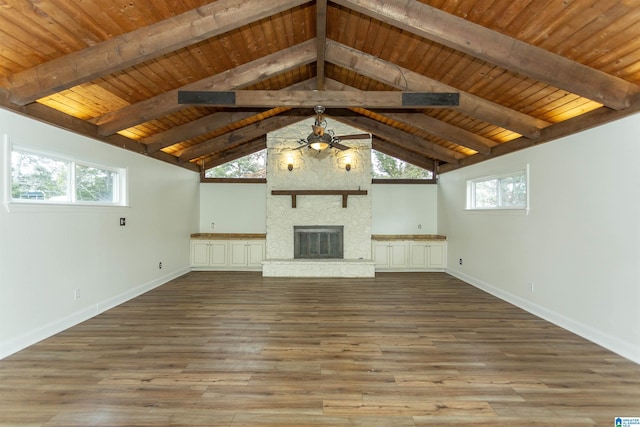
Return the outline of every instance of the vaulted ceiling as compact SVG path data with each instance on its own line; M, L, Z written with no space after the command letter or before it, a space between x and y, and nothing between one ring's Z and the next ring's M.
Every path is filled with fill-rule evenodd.
M267 133L314 115L313 104L327 105L326 119L340 121L373 134L373 149L441 173L565 136L640 111L640 0L215 0L0 0L0 106L105 142L193 170L215 166L265 148ZM458 92L460 105L416 108L376 102L380 91ZM264 105L219 106L179 104L178 91L234 91L238 99L268 99Z

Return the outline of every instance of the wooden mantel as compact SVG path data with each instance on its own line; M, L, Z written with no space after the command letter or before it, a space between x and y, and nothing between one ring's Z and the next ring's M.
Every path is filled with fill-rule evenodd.
M300 195L310 195L314 196L333 195L338 195L342 196L342 207L345 208L347 207L347 200L349 195L367 195L369 191L365 190L272 190L271 194L275 196L283 195L287 196L291 196L292 204L292 208L296 208L296 197Z

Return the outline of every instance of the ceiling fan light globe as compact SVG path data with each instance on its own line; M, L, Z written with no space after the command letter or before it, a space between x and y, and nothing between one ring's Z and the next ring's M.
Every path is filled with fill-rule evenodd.
M329 144L326 142L322 141L318 141L310 144L310 147L315 150L320 151L321 151L329 147Z

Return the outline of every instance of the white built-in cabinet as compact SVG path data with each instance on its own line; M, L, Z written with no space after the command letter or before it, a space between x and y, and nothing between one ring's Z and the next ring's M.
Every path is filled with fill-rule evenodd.
M225 267L228 263L227 241L207 240L191 240L191 267L200 267L204 268L211 267Z
M260 270L265 256L265 240L260 239L238 240L240 239L217 240L191 239L191 268L201 270Z
M446 242L442 241L419 241L419 242L410 242L410 267L415 268L446 268Z
M412 271L429 270L441 270L446 268L446 241L442 240L386 240L378 241L374 240L372 243L372 251L375 264L376 270Z
M261 268L264 259L265 247L265 241L259 240L249 240L245 241L235 240L230 240L228 244L230 254L229 261L229 267L248 268Z
M374 241L372 250L376 269L396 269L409 267L409 241Z
M191 268L195 270L261 270L265 255L266 238L231 238L226 235L214 235L228 238L207 239L202 237L193 238L200 235L193 235L191 242ZM445 269L447 265L447 253L446 242L443 238L430 240L424 238L412 238L400 238L396 240L387 238L380 240L372 239L372 255L375 262L375 270L380 271L440 271ZM245 237L248 235L239 235Z

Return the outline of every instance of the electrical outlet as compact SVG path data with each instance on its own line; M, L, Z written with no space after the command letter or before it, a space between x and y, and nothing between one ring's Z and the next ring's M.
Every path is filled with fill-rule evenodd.
M159 262L159 267L157 268L162 269L162 262Z
M211 222L211 229L214 229L215 227L215 222Z
M77 287L74 291L74 299L77 300L80 298L80 289L78 288Z
M419 230L422 229L422 225L420 224L418 224L418 228Z
M529 286L531 294L532 293L534 293L534 291L535 287L533 282L529 282Z
M125 226L126 224L126 218L122 217L120 219L120 226Z
M459 258L459 265L463 265L463 259L461 258Z

